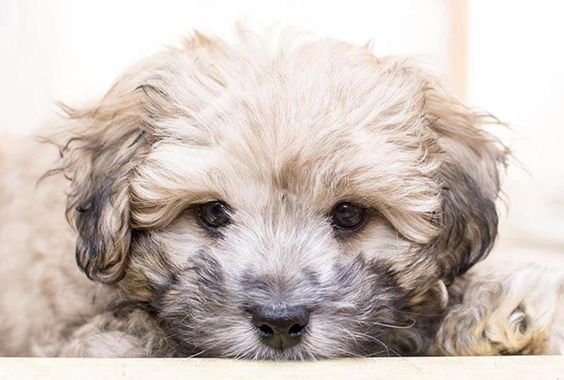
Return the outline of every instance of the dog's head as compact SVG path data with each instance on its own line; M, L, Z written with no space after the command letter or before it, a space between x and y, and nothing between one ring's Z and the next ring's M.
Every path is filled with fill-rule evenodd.
M71 180L67 211L78 232L76 255L79 267L93 280L119 285L131 300L146 303L180 353L253 358L297 358L372 355L393 351L416 352L422 349L422 332L433 328L421 315L440 315L446 301L445 285L485 256L495 241L497 224L498 166L504 162L505 150L480 127L489 120L446 96L433 79L404 60L375 58L368 49L326 40L292 43L272 50L254 37L243 35L235 46L198 35L184 45L148 59L122 77L95 108L84 111L69 110L73 136L62 149L63 168Z

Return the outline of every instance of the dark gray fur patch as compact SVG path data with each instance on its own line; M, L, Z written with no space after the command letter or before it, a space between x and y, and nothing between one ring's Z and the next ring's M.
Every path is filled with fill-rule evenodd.
M114 191L113 187L116 182L116 178L106 174L102 179L94 183L93 187L85 199L82 200L76 207L76 219L75 223L78 234L76 245L76 260L78 265L91 280L95 280L93 274L102 269L109 259L105 256L114 249L115 243L113 231L106 231L104 225L101 221L104 213L107 209L112 207L112 199ZM123 271L113 283L117 282L123 278L125 272Z
M445 184L442 193L442 214L439 220L444 230L438 238L435 248L441 254L448 254L454 256L446 259L446 275L451 280L455 277L464 273L479 261L486 257L491 250L497 236L498 216L494 199L490 199L476 181L462 170L452 165L446 165L443 171Z

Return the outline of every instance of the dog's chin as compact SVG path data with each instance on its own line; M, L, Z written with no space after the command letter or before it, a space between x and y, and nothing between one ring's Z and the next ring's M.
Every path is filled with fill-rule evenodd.
M343 342L327 342L327 344L322 346L315 346L312 341L307 338L298 344L294 346L282 349L274 348L268 346L262 343L258 337L247 340L240 340L234 339L229 342L225 342L225 337L218 335L216 340L221 340L220 348L216 345L210 347L202 346L192 346L187 349L181 350L181 355L189 357L212 358L227 358L251 360L280 360L284 361L324 359L341 357L364 356L362 350L355 350L344 346ZM190 343L186 342L187 347Z
M195 352L191 355L192 357L213 358L226 358L250 360L280 360L284 361L307 360L311 360L335 357L338 355L329 355L320 350L309 348L303 343L293 347L285 349L278 349L269 347L257 341L250 345L242 342L238 344L235 341L232 348L220 351L201 349L196 348ZM246 348L242 349L238 345L244 346Z

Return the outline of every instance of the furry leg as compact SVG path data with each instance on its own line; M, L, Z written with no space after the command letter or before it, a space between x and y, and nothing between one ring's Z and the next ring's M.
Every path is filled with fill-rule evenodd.
M438 332L436 341L429 353L437 355L488 355L511 354L564 354L564 274L552 272L547 269L533 266L518 270L507 275L503 275L493 272L484 276L477 272L464 276L453 285L451 290L460 303L453 305L443 322Z

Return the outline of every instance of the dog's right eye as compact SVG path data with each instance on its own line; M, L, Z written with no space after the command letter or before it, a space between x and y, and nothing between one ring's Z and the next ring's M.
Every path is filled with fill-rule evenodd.
M210 202L204 203L197 206L197 214L199 222L207 229L212 232L216 232L216 230L227 225L231 222L230 214L231 210L227 204L221 201L212 201Z

